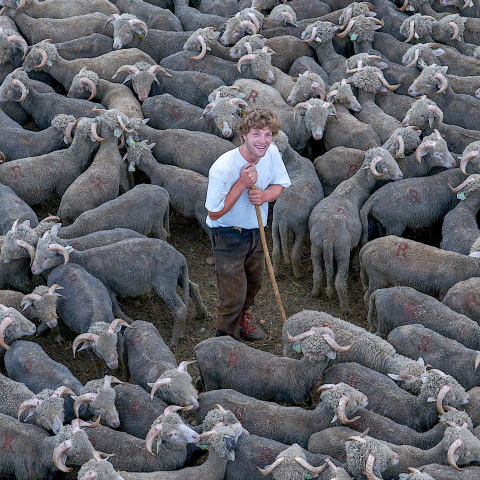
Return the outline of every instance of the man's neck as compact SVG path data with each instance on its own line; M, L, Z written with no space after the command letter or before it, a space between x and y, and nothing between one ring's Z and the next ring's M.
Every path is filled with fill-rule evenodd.
M261 157L255 157L251 155L247 148L245 144L243 144L239 147L239 151L243 158L248 162L252 164L257 164L259 161Z

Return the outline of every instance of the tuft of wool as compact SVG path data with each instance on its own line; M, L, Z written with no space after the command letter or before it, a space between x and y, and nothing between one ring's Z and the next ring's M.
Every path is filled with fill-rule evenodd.
M35 52L35 51L39 49L43 49L46 52L48 61L52 62L52 63L56 61L58 57L58 53L57 49L55 45L45 40L43 40L32 47L31 51Z
M479 152L480 150L480 141L476 141L471 143L464 149L462 156L464 156L463 157L467 155L472 151L478 150ZM472 159L474 160L480 160L480 155L477 155L477 156Z
M447 411L439 417L439 422L445 426L448 422L453 423L461 427L466 422L469 430L473 431L473 423L469 415L464 411L453 409Z
M302 40L310 39L312 32L313 27L317 27L317 31L316 35L314 39L310 45L314 45L318 43L326 42L330 40L334 37L336 28L329 22L317 21L307 26L307 28L302 32L301 37Z
M400 136L402 137L404 142L405 156L413 154L422 141L419 137L419 131L409 128L398 128L393 132L389 138L385 143L385 148L388 144L388 150L392 150L394 152L398 151L399 145L397 137Z
M257 34L255 35L247 35L243 37L231 48L229 52L231 57L236 59L249 53L248 52L245 46L245 42L249 42L251 46L253 51L260 50L265 46L266 39Z
M90 137L91 131L91 127L95 120L91 118L84 118L80 119L76 126L74 130L74 136L78 135L82 137Z
M183 47L184 50L195 51L201 51L201 46L197 39L198 36L202 36L206 43L208 50L213 45L215 45L218 41L219 32L207 27L208 28L201 28L192 33L185 43Z
M380 88L381 88L382 84L377 74L380 70L376 67L366 66L360 71L355 73L349 80L354 86L367 92L377 94Z
M459 14L454 14L452 15L448 15L440 19L437 25L433 28L433 32L434 36L437 41L448 42L454 33L453 28L448 24L451 22L455 23L458 27L458 36L456 40L463 41L463 37L465 30L465 25L461 18Z
M96 85L98 85L99 81L99 77L97 73L84 67L83 67L77 75L76 78L86 78L90 80Z
M51 124L55 129L61 132L65 132L66 128L68 124L75 121L75 117L71 115L63 114L58 114L52 119Z
M422 375L423 386L421 394L426 398L436 398L441 388L446 385L450 385L451 389L445 397L444 402L446 404L455 407L455 408L459 406L462 399L466 397L466 393L464 389L452 376L443 374L437 370L433 369Z
M414 11L418 10L420 6L426 3L431 4L432 2L432 0L409 0L408 4L407 11Z
M439 62L438 57L435 56L432 49L429 45L425 44L417 44L409 48L402 58L402 63L405 65L409 64L410 62L414 60L416 50L420 50L418 60L421 64L422 60L426 65L431 65Z
M321 335L324 334L329 334L335 340L335 333L329 327L313 327L310 329L316 333L302 340L301 341L301 349L305 357L312 362L325 361L328 353L335 352L331 346L327 343Z
M99 335L105 335L109 327L109 323L105 322L94 322L89 328L87 333L91 333Z
M363 164L363 166L365 166L369 165L372 160L377 156L381 156L383 160L395 162L392 155L385 149L382 147L375 147L370 149L366 152L365 157Z
M324 390L321 395L321 400L330 406L333 411L337 413L340 398L345 395L349 397L349 401L347 403L345 411L348 418L353 415L360 409L367 405L367 396L350 386L342 382L335 385L334 389Z
M369 15L369 10L368 6L364 3L352 2L354 3L349 4L348 7L344 8L344 9L339 19L339 24L346 24L345 20L347 15L347 11L351 9L351 18L356 17L360 15L367 16Z
M358 42L372 42L374 38L375 28L376 25L372 19L372 17L367 17L363 15L359 15L354 19L356 20L350 32L350 38ZM356 37L351 37L356 34Z
M283 458L284 460L271 472L275 480L304 480L306 476L309 472L294 459L298 456L305 460L306 458L301 448L298 444L293 444L292 446L279 453L275 459Z
M426 17L419 13L418 13L410 17L406 18L400 27L399 32L406 38L408 38L410 34L410 24L413 20L414 24L414 30L416 34L414 38L418 40L428 35L432 35L432 20Z
M330 91L337 90L338 93L334 96L333 96L328 99L334 103L349 105L355 102L356 98L353 93L350 84L346 83L339 82L335 82L330 89Z
M278 133L273 139L273 141L281 153L283 153L289 145L289 143L288 136L281 130L280 129Z
M98 461L94 459L92 459L82 465L78 473L78 480L84 480L88 478L92 478L93 472L95 472L95 480L118 480L121 478L114 468L112 464L106 460L102 460Z
M222 413L219 409L216 408L209 411L205 417L202 425L204 433L206 431L212 430L218 423L223 422L228 425L234 424L238 422L237 418L230 410L226 410L226 413Z
M274 21L276 23L286 25L291 24L295 25L297 21L297 17L295 12L291 6L282 4L277 6L270 12L269 19ZM287 19L283 14L283 12L289 13L293 18L293 22Z
M422 131L430 127L430 120L432 123L432 128L438 128L441 123L439 118L432 112L428 109L428 105L436 106L435 102L425 97L426 98L421 98L414 102L410 108L407 112L407 116L409 117L409 124L411 125L418 126Z

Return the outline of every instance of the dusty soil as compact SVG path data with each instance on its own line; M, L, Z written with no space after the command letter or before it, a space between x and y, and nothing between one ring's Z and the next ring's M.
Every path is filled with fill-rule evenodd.
M211 248L208 236L198 225L196 221L188 220L173 212L171 218L171 237L168 241L187 258L191 280L198 284L209 313L208 319L196 319L193 305L189 306L184 339L173 351L178 361L195 359L193 351L196 344L214 335L216 322L215 317L217 293L214 267L205 264L206 258L211 255ZM358 274L354 271L350 276L349 283L354 315L341 315L337 297L329 299L324 295L317 299L311 298L310 293L312 286L312 270L309 253L310 245L306 243L302 259L304 274L301 279L296 279L290 267L284 266L277 282L287 317L304 309L321 310L348 320L358 325L366 326L366 318L363 303L363 294ZM267 334L265 340L250 345L281 356L281 331L282 325L271 283L266 271L266 281L257 297L253 312L253 320L261 322ZM29 337L24 339L39 343L54 360L66 365L83 384L96 376L86 351L79 352L74 360L71 347L75 334L60 322L64 343L60 346L53 343L51 335L40 337ZM126 314L132 318L152 322L158 329L163 338L168 342L172 331L172 316L163 301L155 292L141 297L121 299L121 304ZM37 213L40 219L52 212L56 212L55 202L50 201L48 205L37 209ZM269 226L266 230L270 253L272 249L272 244ZM195 376L195 366L191 366L189 371ZM105 373L116 374L116 372L105 370Z

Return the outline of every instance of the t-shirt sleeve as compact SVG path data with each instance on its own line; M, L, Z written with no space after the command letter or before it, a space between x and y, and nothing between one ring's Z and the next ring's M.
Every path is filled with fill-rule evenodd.
M224 179L215 176L210 173L209 177L206 200L205 206L208 211L213 212L218 212L222 210L224 206L226 197L230 191L231 187L230 183Z
M271 179L270 184L276 185L280 185L286 188L290 186L291 182L285 167L285 165L277 148L276 151L273 151L273 174Z

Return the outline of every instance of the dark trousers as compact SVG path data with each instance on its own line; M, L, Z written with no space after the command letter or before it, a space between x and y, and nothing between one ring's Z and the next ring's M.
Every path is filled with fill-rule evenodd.
M259 229L239 229L232 227L219 227L210 229L210 235L214 254L219 300L217 307L217 333L229 335L239 339L239 323L241 314L253 305L254 299L262 284L264 275L265 265L264 254Z

